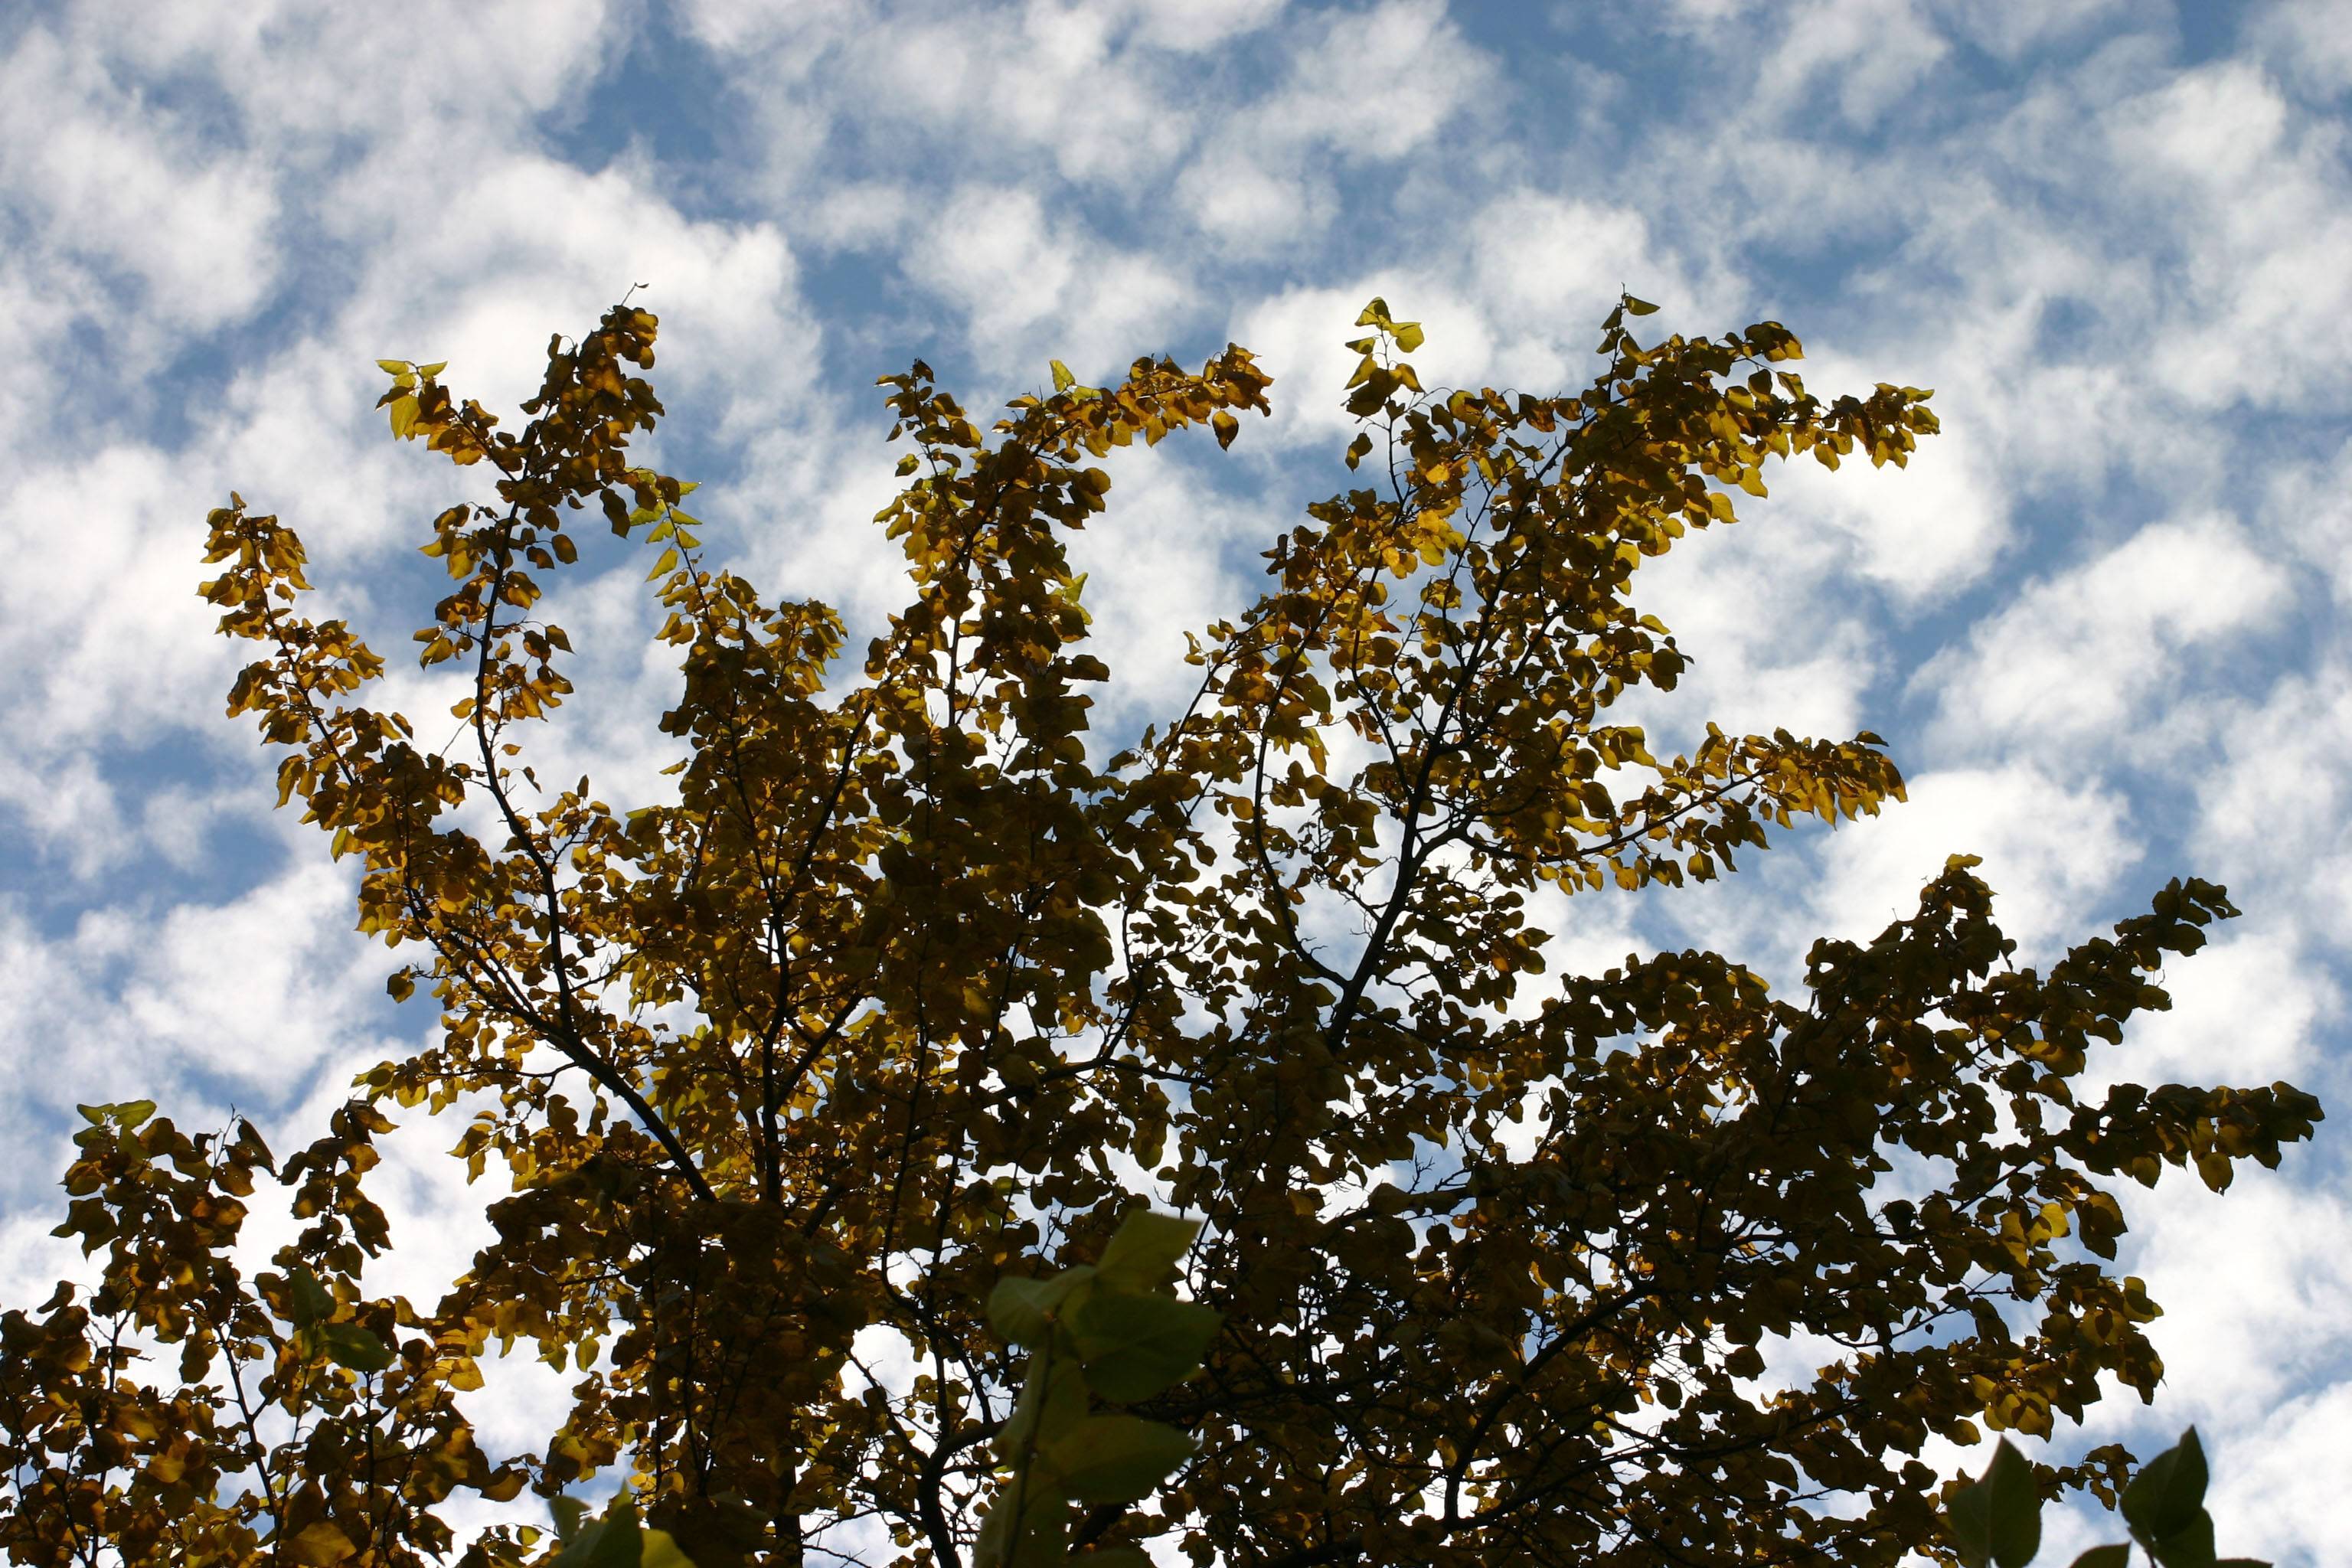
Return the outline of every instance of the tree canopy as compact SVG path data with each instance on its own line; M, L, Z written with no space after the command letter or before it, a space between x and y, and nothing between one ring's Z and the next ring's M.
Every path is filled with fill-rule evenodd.
M420 365L386 360L390 426L462 470L423 548L449 576L416 637L424 665L462 673L461 743L439 747L368 698L385 664L343 621L306 616L306 554L294 529L236 499L207 521L222 632L258 645L228 700L278 752L278 790L359 867L359 925L408 958L390 987L438 1007L438 1029L362 1078L321 1139L279 1160L250 1124L191 1135L144 1102L89 1108L62 1231L100 1258L97 1282L0 1321L0 1539L16 1563L416 1563L453 1548L446 1503L622 1480L646 1540L702 1565L842 1560L1034 1565L1152 1543L1203 1565L1885 1563L1944 1542L1925 1443L2049 1431L2116 1382L2148 1396L2161 1373L2142 1282L2117 1273L2118 1182L2189 1165L2211 1187L2310 1134L2319 1106L2292 1086L2075 1089L2089 1060L2167 997L2156 975L2233 911L2221 889L2189 879L2042 969L2020 965L1965 855L1875 938L1815 943L1797 996L1717 952L1654 952L1597 973L1547 974L1555 910L1717 879L1799 824L1874 815L1904 791L1880 741L1723 732L1674 752L1612 711L1642 689L1671 693L1687 657L1632 596L1639 568L1764 494L1771 459L1900 464L1937 426L1921 389L1815 395L1782 325L1640 343L1630 296L1606 320L1593 381L1569 395L1424 388L1410 360L1423 334L1375 300L1360 318L1346 460L1362 479L1269 541L1259 595L1192 637L1195 695L1108 756L1087 728L1103 681L1069 535L1108 522L1117 449L1202 426L1230 446L1270 380L1239 346L1192 371L1149 358L1100 389L1069 375L980 423L919 363L885 384L904 487L876 520L906 559L910 595L857 659L833 608L764 592L707 553L682 481L631 461L656 420L653 315L624 305L550 353L515 429ZM675 792L624 805L532 770L530 743L573 692L549 584L579 563L583 521L644 543L682 688L663 721ZM511 1184L487 1209L495 1236L435 1303L369 1295L364 1266L392 1243L367 1177L397 1111L461 1119L456 1156ZM523 1342L577 1377L570 1414L534 1452L486 1454L460 1405L490 1353ZM606 1560L577 1530L568 1548L516 1518L462 1548L467 1564ZM304 1226L263 1268L236 1250L248 1200L274 1180ZM2115 1446L2031 1472L2035 1491L2115 1493L2131 1458ZM1133 1218L1156 1207L1189 1217L1181 1237Z

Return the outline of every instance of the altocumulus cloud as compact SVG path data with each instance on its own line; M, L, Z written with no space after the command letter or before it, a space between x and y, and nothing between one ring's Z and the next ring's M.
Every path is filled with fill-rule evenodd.
M1573 378L1619 286L1660 300L1673 330L1780 318L1807 336L1814 382L1933 384L1948 431L1906 474L1790 479L1753 521L1661 570L1654 605L1699 661L1660 721L1881 731L1915 778L1913 807L1815 840L1707 896L1581 918L1562 950L1603 962L1631 944L1717 941L1785 975L1802 933L1874 929L1953 850L1982 851L2021 934L2042 953L2189 871L2229 883L2248 921L2175 976L2182 1003L2116 1074L2296 1079L2343 1108L2351 726L2347 411L2352 401L2352 177L2344 156L2352 44L2340 5L1869 0L1484 6L1415 0L1307 4L438 3L400 7L93 3L16 6L0 25L0 274L17 353L0 394L16 459L0 507L0 1136L21 1153L0 1185L0 1281L13 1300L62 1267L45 1237L74 1100L154 1091L193 1124L240 1106L286 1146L306 1138L348 1074L421 1024L382 1000L383 961L347 931L343 883L267 805L267 763L217 711L233 661L190 594L200 515L235 485L312 540L327 599L392 645L415 523L446 502L442 474L383 440L373 358L449 359L458 384L496 403L527 388L541 345L640 282L664 318L662 463L698 478L719 550L775 590L824 595L869 626L899 587L866 522L891 483L870 379L922 354L977 406L1038 383L1049 354L1099 380L1134 353L1251 343L1277 373L1277 413L1223 458L1165 448L1121 471L1123 507L1086 550L1108 646L1137 673L1105 723L1138 727L1164 706L1181 633L1242 593L1257 543L1321 484L1353 310L1374 291L1431 329L1424 374L1528 386ZM2347 1162L2335 1128L2223 1208L2174 1180L2136 1205L2137 1268L2171 1310L2159 1405L2103 1408L2087 1436L2147 1444L2193 1418L2221 1454L2217 1514L2225 1543L2312 1565L2341 1537L2337 1480L2309 1460L2352 1427L2352 1365L2342 1332ZM671 680L626 566L569 592L601 694L565 744L614 791L654 787L646 729ZM466 1204L429 1129L397 1142L401 1289L422 1289L470 1243L426 1218ZM519 1369L503 1383L519 1442L552 1398ZM433 682L408 676L402 700L431 711Z

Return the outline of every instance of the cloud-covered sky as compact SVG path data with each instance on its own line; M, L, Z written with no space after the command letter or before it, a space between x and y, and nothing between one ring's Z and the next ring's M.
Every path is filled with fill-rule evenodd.
M1656 571L1650 601L1698 663L1664 723L1885 734L1913 783L1909 806L1784 851L1720 890L1580 911L1567 951L1610 962L1632 946L1701 940L1781 973L1810 935L1874 931L1957 849L1982 853L2009 927L2038 955L2127 912L2175 874L2225 881L2246 917L2168 977L2179 1005L2101 1069L2119 1078L2299 1081L2343 1113L2352 904L2352 9L2341 0L1563 0L1559 4L761 0L420 0L400 6L87 0L0 12L0 293L16 347L0 402L13 455L0 517L0 1297L21 1304L67 1264L49 1241L73 1101L152 1095L186 1125L243 1109L290 1147L349 1078L428 1022L383 1000L384 957L350 932L349 888L308 834L269 809L268 761L219 702L236 659L194 595L204 513L234 489L305 533L326 598L392 647L425 584L412 548L453 481L383 431L377 357L450 361L450 382L496 408L527 393L551 331L578 332L632 286L662 318L660 465L698 480L716 551L773 592L827 598L869 626L903 583L868 520L892 482L874 378L922 355L978 407L1042 383L1049 356L1101 381L1138 353L1252 346L1276 374L1276 408L1225 457L1171 446L1126 462L1085 564L1120 696L1107 722L1139 727L1181 686L1181 632L1242 601L1259 542L1331 481L1350 323L1370 294L1426 324L1425 378L1552 390L1581 382L1599 318L1622 286L1664 305L1653 326L1705 333L1777 318L1805 339L1814 386L1932 385L1945 429L1906 472L1793 471L1738 529L1702 539ZM2111 1404L2071 1444L2122 1436L2145 1451L2193 1420L2216 1451L2222 1545L2311 1566L2341 1553L2343 1463L2352 1449L2352 1159L2337 1123L2220 1201L2176 1176L2128 1209L2169 1375L2154 1411ZM566 590L589 688L562 743L624 791L666 763L648 731L670 689L635 565ZM419 1289L468 1233L425 1218L474 1206L428 1129L394 1163ZM2104 1522L2077 1514L2053 1534L2060 1562Z

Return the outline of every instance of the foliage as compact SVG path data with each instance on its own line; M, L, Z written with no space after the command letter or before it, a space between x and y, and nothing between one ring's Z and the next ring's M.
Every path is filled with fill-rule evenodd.
M2159 1568L2271 1568L2268 1563L2249 1558L2216 1558L2213 1522L2202 1503L2209 1475L2200 1443L2192 1426L2174 1447L2154 1457L2123 1490L2119 1502L2132 1538ZM1947 1525L1965 1568L2026 1568L2039 1551L2042 1495L2034 1467L2003 1438L1982 1478L1956 1490L1948 1508ZM2072 1568L2129 1568L2131 1542L2096 1546L2078 1555Z
M1117 1520L1121 1505L1141 1502L1195 1450L1192 1438L1170 1425L1130 1415L1089 1413L1092 1398L1124 1405L1151 1400L1197 1372L1222 1323L1213 1309L1173 1297L1166 1289L1200 1227L1194 1221L1136 1210L1122 1224L1096 1265L1075 1265L1045 1280L1013 1276L1001 1279L990 1295L989 1321L1004 1340L1033 1352L1022 1391L993 1446L1010 1472L988 1514L976 1547L976 1568L1050 1568L1068 1549L1071 1503L1108 1510L1089 1532ZM1118 1553L1139 1567L1147 1560L1130 1547L1092 1552L1097 1561Z
M628 1493L583 1547L509 1524L466 1547L467 1564L577 1560L655 1539L701 1564L795 1563L885 1535L904 1561L955 1568L1167 1542L1202 1564L1887 1563L1940 1541L1921 1446L2078 1415L2107 1373L2147 1396L2160 1375L2143 1286L2109 1269L2125 1224L2111 1182L2191 1163L2210 1186L2309 1133L2319 1107L2292 1087L2074 1090L2092 1049L2167 999L2152 976L2234 910L2195 879L2042 969L2020 966L1965 856L1878 937L1815 944L1798 999L1714 952L1663 952L1548 984L1544 948L1567 903L1717 878L1797 821L1874 815L1903 787L1878 742L1722 732L1676 753L1611 711L1641 689L1673 689L1686 656L1628 596L1638 568L1764 491L1768 459L1903 461L1937 424L1916 388L1817 398L1784 327L1638 343L1630 296L1606 321L1598 376L1572 396L1425 390L1409 359L1422 332L1371 304L1347 400L1367 479L1273 540L1260 596L1193 637L1194 699L1108 759L1087 742L1097 658L1068 537L1107 511L1111 452L1202 424L1228 446L1269 382L1245 350L1024 396L985 430L920 365L886 382L905 487L877 519L906 556L913 596L849 669L841 618L707 562L683 483L629 460L657 417L650 314L618 307L577 344L556 339L519 434L418 366L386 361L391 426L486 482L430 526L450 587L417 637L425 668L456 682L459 747L362 700L384 665L342 621L304 615L306 554L293 530L236 500L208 521L222 631L260 646L229 698L280 752L278 788L360 867L360 927L405 954L393 994L429 992L441 1025L429 1042L366 1073L322 1140L278 1164L249 1125L194 1138L142 1108L98 1108L69 1175L67 1234L103 1257L97 1285L5 1316L0 1439L13 1495L0 1534L17 1563L416 1563L446 1548L452 1496L549 1496L618 1471ZM545 583L580 560L583 513L652 547L664 642L681 666L673 795L625 809L533 772L523 745L571 695L571 639L542 615ZM435 1304L368 1296L362 1270L389 1242L365 1179L394 1110L465 1117L457 1156L512 1184L487 1210L495 1237ZM489 1349L524 1342L577 1378L571 1414L538 1451L491 1458L457 1407ZM1150 1304L1176 1249L1110 1239L1147 1193L1200 1220L1185 1310ZM262 1273L234 1261L246 1198L274 1175L303 1226ZM2129 1457L2109 1447L2038 1483L2110 1495ZM1769 1345L1819 1347L1816 1370L1766 1378Z

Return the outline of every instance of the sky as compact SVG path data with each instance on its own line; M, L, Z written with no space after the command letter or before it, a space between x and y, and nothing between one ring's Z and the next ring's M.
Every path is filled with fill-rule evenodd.
M1649 328L1704 334L1779 319L1803 338L1815 390L1930 385L1944 428L1906 471L1789 469L1769 500L1652 570L1643 597L1696 659L1669 723L1887 737L1912 798L1881 819L1811 835L1718 889L1580 909L1555 952L1590 963L1694 941L1786 974L1811 936L1873 933L1956 851L1979 853L2021 957L2045 959L2189 874L2224 883L2246 914L2166 977L2177 1005L2093 1068L2104 1080L2297 1082L2336 1111L2316 1141L2217 1200L2184 1175L2124 1195L2168 1376L2153 1408L2110 1400L2061 1447L2122 1439L2147 1455L2193 1421L2214 1454L2221 1544L2307 1568L2339 1557L2352 1401L2352 1199L2346 984L2352 975L2352 6L2344 0L1646 0L946 4L430 0L393 6L92 1L0 10L0 295L17 349L0 402L14 454L0 518L0 1302L29 1306L73 1260L51 1239L76 1102L151 1096L185 1127L248 1113L282 1152L309 1140L357 1068L422 1037L430 1014L384 998L388 957L352 933L350 879L272 800L270 760L220 701L239 659L196 596L204 514L235 489L304 534L325 604L397 649L431 581L414 551L453 479L384 429L377 358L449 362L446 381L496 410L529 394L551 332L579 333L625 291L661 316L659 467L695 480L713 553L774 593L825 598L866 629L899 601L903 571L869 521L894 482L876 378L922 356L975 409L1042 386L1050 357L1100 383L1145 352L1193 361L1238 341L1276 374L1275 409L1222 457L1202 441L1121 457L1110 511L1081 548L1102 651L1119 678L1101 728L1139 730L1185 687L1181 633L1245 603L1262 542L1338 482L1348 336L1369 296L1424 324L1423 380L1564 392L1586 380L1599 321L1622 287L1662 305ZM654 721L674 689L637 563L614 557L563 591L586 692L560 742L615 794L657 788ZM448 1127L407 1128L383 1173L401 1248L381 1286L429 1297L474 1243ZM485 1428L529 1443L559 1391L515 1370ZM2051 1559L2117 1533L2092 1508L2051 1523ZM412 671L392 694L427 712L437 687Z

